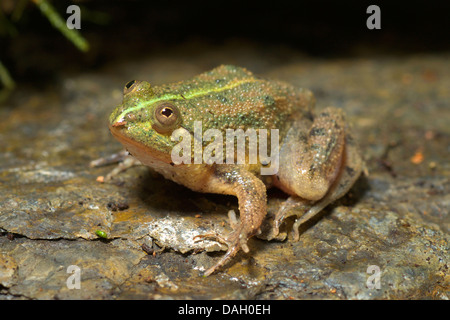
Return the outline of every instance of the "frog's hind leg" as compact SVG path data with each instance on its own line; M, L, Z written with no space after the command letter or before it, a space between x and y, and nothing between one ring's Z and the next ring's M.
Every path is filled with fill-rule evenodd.
M351 188L360 175L362 167L362 161L355 149L353 150L353 146L346 144L345 160L343 163L343 167L340 175L330 189L326 196L315 204L303 215L295 220L293 227L294 240L298 242L299 236L299 226L310 219L331 203L345 195Z
M275 216L271 238L275 238L278 233L278 229L282 221L287 217L293 215L297 215L293 228L293 237L296 242L299 238L299 230L300 225L311 219L322 210L331 203L345 195L350 189L358 178L364 165L362 159L359 154L358 149L351 133L350 129L346 124L345 129L345 141L342 159L338 175L326 194L323 198L313 203L297 196L290 196L278 211Z

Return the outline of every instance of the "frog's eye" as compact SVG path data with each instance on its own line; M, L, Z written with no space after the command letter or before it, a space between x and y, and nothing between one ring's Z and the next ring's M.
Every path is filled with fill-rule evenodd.
M133 86L136 81L134 80L129 81L125 86L127 90L128 89Z
M173 131L178 125L181 121L181 117L178 108L173 105L169 103L164 103L155 108L155 122L152 127L160 133L165 133Z
M127 98L128 95L132 95L139 94L139 96L151 96L153 95L153 91L151 87L151 84L145 81L137 80L130 80L124 87L123 91L124 99L128 99Z

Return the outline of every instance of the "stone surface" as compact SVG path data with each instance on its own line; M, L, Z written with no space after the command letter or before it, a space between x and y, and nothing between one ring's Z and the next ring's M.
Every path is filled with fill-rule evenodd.
M138 299L200 298L207 299L449 299L450 162L448 157L450 145L450 70L448 54L315 60L294 51L287 53L290 59L282 59L275 53L270 56L251 46L208 47L208 62L190 57L189 62L179 56L151 55L140 61L109 65L100 71L61 76L61 85L55 90L20 89L0 111L2 122L0 132L0 299ZM301 227L300 241L294 243L290 237L290 221L283 227L289 238L283 241L250 240L250 254L240 254L223 270L204 279L201 272L220 258L225 248L213 241L194 241L194 236L212 232L229 233L227 211L238 208L235 197L195 193L165 179L145 167L130 168L110 183L98 183L96 178L109 172L113 166L92 169L87 166L91 160L120 150L120 146L109 134L106 124L107 115L121 100L121 87L130 79L144 79L157 83L184 79L222 63L232 63L244 66L265 77L281 79L310 89L315 93L319 109L332 105L343 108L352 123L369 171L369 176L360 178L348 195L325 210L321 216ZM81 290L69 289L67 267L77 265L81 271ZM380 269L380 289L368 289L369 265ZM272 189L269 193L269 212L275 211L286 195ZM97 230L106 231L107 239L98 239Z

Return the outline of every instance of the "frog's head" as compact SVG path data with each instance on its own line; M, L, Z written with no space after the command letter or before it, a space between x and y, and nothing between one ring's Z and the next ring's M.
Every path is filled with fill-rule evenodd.
M213 129L224 130L229 129L257 127L266 127L265 118L259 115L267 110L273 110L273 102L266 105L267 95L260 92L265 88L252 74L244 69L232 66L220 66L212 70L199 75L189 80L165 85L152 87L148 82L134 80L127 83L124 88L123 102L111 114L109 120L109 127L113 135L134 155L142 161L136 153L150 155L170 164L172 150L179 143L179 139L172 139L172 133L179 128L184 128L195 139L194 131L197 121L201 122L202 130ZM207 144L203 140L203 147Z
M181 107L175 102L178 97L170 93L164 93L161 88L152 88L149 82L134 80L127 83L124 88L123 103L115 108L109 118L109 127L111 132L131 153L145 149L145 153L158 158L166 162L170 162L170 153L176 142L171 140L171 136L172 132L181 126L183 122L179 107Z

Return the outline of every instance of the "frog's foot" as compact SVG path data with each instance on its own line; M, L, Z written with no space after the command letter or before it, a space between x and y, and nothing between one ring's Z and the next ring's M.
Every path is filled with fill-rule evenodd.
M110 156L97 159L90 162L89 167L97 167L104 166L116 163L119 163L113 170L108 173L104 179L104 181L109 181L115 176L131 167L138 165L141 165L141 162L132 156L125 150L111 155Z
M293 225L293 237L294 241L299 241L299 226L311 219L324 209L327 206L347 193L358 177L361 171L358 162L360 158L352 159L350 154L346 160L349 161L339 177L332 186L324 198L316 202L308 202L298 197L293 196L288 198L276 214L272 232L272 234L276 236L278 228L284 219L292 215L296 215L297 217Z
M205 271L204 276L208 276L227 263L235 256L240 249L247 253L249 252L249 248L248 248L246 236L241 233L242 230L236 229L225 239L222 237L215 237L219 240L227 245L228 249L225 255L212 267Z
M241 249L248 254L249 250L247 243L248 235L244 232L240 222L236 218L236 216L233 210L230 210L228 214L231 226L233 230L226 238L216 233L212 233L200 235L195 236L194 239L198 238L211 239L224 244L228 246L228 249L225 255L212 267L205 271L204 276L208 276L224 265L232 259L237 253Z
M274 239L279 240L283 240L285 237L279 235L279 229L283 221L288 217L294 215L298 216L303 214L309 210L312 205L310 201L306 201L298 197L294 196L290 196L282 205L278 210L275 215L274 220L272 224L272 228L268 236L267 235L267 240L272 240Z

